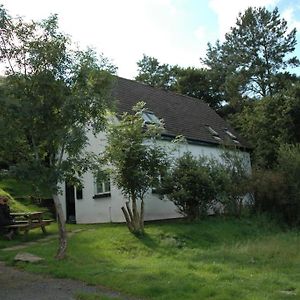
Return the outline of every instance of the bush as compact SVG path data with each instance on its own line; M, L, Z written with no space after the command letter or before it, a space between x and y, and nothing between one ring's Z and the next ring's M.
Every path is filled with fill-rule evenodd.
M289 225L293 226L300 225L300 144L296 145L282 145L278 152L278 162L276 168L272 170L256 170L253 175L252 186L255 197L255 206L254 204L255 211L259 213L266 212L278 217Z
M241 217L242 211L246 204L249 204L249 198L248 196L251 190L249 185L251 177L251 172L247 164L248 164L245 158L240 151L235 149L225 150L224 151L221 157L222 157L222 167L224 175L223 178L225 179L223 189L224 187L223 196L221 202L224 207L224 211L226 214Z
M284 214L286 219L290 225L300 225L300 144L292 145L285 144L280 147L278 154L278 164L277 169L282 175L284 179L286 196L285 199L285 207Z
M214 200L217 199L222 190L223 174L222 170L217 163L204 157L197 158L193 157L191 153L187 152L181 157L176 160L172 169L163 177L161 187L158 192L167 196L177 207L179 212L191 220L193 220L207 215L209 208L213 208Z
M277 170L270 170L258 169L253 171L253 173L251 185L254 197L254 211L258 213L269 213L274 216L280 216L282 217L285 210L287 195L287 189L285 181L282 173Z

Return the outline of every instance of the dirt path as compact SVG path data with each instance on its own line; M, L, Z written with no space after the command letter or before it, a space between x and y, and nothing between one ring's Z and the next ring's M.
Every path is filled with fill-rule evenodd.
M3 262L0 262L0 299L7 300L74 300L78 294L82 293L89 294L96 294L100 296L108 296L116 299L131 300L131 298L121 296L120 294L101 287L88 286L88 285L80 281L65 279L56 279L22 271L15 268L6 266Z
M79 294L88 294L99 295L99 300L102 296L106 296L112 299L121 300L140 300L138 299L122 295L119 293L101 286L90 286L83 282L76 280L51 278L51 277L35 274L20 270L16 268L4 265L6 264L0 261L0 300L75 300ZM8 251L23 250L32 244L41 243L47 243L48 241L58 237L55 235L51 235L40 240L2 249L0 251ZM77 230L69 234L71 235L76 234L82 230Z

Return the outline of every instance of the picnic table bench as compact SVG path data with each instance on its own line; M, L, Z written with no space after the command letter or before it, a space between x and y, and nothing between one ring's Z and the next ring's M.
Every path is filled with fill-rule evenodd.
M49 220L43 219L43 212L21 212L19 213L11 213L11 215L14 219L14 224L4 226L6 227L4 228L13 229L14 229L18 231L23 231L25 235L27 235L29 231L29 230L40 227L42 229L43 233L46 233L46 229L45 226L49 225L53 220Z

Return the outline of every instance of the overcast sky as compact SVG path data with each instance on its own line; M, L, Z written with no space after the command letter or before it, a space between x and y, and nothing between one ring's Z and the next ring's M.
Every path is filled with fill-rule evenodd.
M224 35L234 24L239 11L243 11L250 6L265 6L272 11L277 5L281 16L287 20L290 29L296 27L298 31L297 38L300 44L300 2L296 0L153 0L56 0L47 1L34 0L2 0L1 2L11 15L19 15L30 19L39 20L47 17L52 13L58 13L60 27L64 32L71 35L73 41L78 43L81 48L91 46L109 58L118 68L118 75L132 80L136 74L137 70L136 62L142 58L143 54L155 57L162 63L177 64L181 66L188 66L201 67L199 58L205 56L208 41L213 43L218 39L224 39ZM295 53L300 59L300 46L298 45ZM295 71L299 74L299 69Z

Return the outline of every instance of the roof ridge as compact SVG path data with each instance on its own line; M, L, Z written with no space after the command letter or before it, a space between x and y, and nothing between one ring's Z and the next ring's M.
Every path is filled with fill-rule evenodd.
M166 89L165 89L161 87L155 87L143 82L138 81L133 79L123 78L125 77L115 76L120 79L129 81L134 83L137 84L144 85L142 86L155 90L159 90L168 93L177 95L179 98L184 97L189 99L192 101L199 102L199 101L203 104L208 106L211 109L215 111L208 103L201 99L193 97L184 94L178 93L180 92L173 91Z

